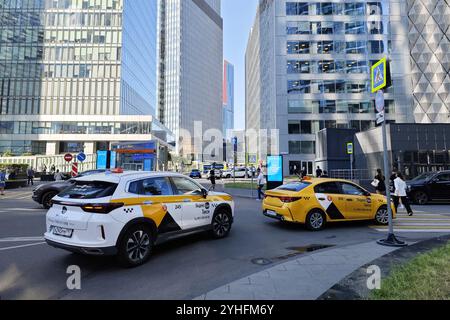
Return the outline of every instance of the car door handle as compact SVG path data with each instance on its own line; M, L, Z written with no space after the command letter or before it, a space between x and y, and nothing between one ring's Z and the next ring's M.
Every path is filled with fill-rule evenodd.
M183 202L187 203L192 201L189 199L185 199L184 198Z
M155 204L151 201L144 201L143 204L146 205L152 205Z
M320 201L325 201L327 199L323 198L319 198Z
M351 199L345 199L349 202L353 202L353 200Z

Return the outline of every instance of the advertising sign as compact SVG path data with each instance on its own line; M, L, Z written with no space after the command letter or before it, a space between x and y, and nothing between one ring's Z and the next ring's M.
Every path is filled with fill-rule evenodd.
M267 168L268 182L283 182L283 157L281 156L268 156L267 161Z
M108 152L106 151L98 151L97 154L97 169L100 170L106 170L107 168L107 164Z

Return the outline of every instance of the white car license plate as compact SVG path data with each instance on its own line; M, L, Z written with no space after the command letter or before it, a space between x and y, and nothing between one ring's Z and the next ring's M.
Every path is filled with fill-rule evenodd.
M267 210L266 213L268 216L274 217L278 217L278 214L276 212L269 210Z
M67 238L71 238L73 234L73 229L69 229L60 227L52 226L51 229L53 234L59 236L65 237Z

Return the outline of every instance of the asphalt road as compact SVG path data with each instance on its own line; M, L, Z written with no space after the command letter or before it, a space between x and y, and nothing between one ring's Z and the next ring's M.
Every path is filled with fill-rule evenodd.
M297 225L288 225L268 219L261 214L260 203L252 199L236 198L236 220L229 238L217 241L211 240L207 234L198 234L158 246L151 260L144 266L134 269L123 269L118 266L113 258L84 257L47 246L43 241L42 236L45 230L45 211L29 199L30 190L8 192L6 197L0 198L0 299L190 299L235 280L270 267L254 264L253 259L265 258L282 262L300 252L303 247L313 245L326 245L341 246L360 243L385 237L385 232L375 229L369 222L339 224L331 226L322 232L312 233ZM82 273L81 290L71 291L66 288L67 268L72 265L80 266ZM444 214L441 219L450 219L450 205L434 205L415 209L426 214ZM402 232L401 236L410 242L430 238L440 235L435 232L413 232Z

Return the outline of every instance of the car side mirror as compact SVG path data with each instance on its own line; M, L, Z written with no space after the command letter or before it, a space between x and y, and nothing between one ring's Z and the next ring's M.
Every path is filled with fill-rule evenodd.
M205 200L208 196L209 191L205 189L202 189L201 192L204 199L205 197Z

